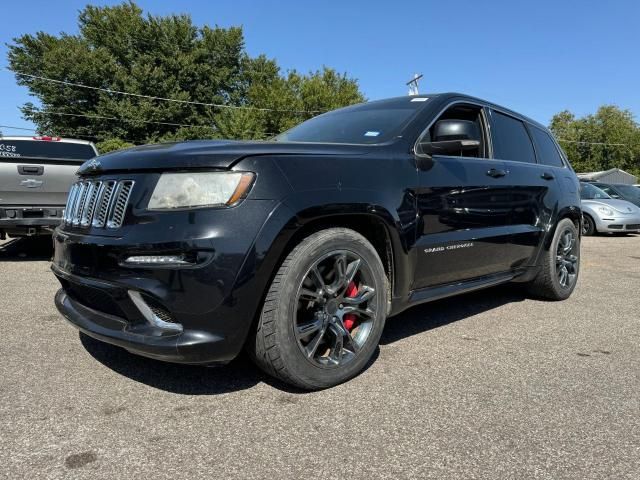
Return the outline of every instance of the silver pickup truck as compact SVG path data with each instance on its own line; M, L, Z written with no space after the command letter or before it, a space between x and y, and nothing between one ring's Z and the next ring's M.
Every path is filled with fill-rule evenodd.
M89 141L44 136L40 137L0 136L0 239L4 239L8 235L14 237L48 234L60 223L68 192L76 177L76 171L82 163L98 154L94 145Z

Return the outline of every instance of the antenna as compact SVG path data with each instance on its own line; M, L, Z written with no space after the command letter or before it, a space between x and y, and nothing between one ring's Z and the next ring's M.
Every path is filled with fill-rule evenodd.
M420 79L423 78L423 74L419 74L415 73L413 79L412 79L405 84L409 86L409 90L408 95L418 95L419 93L419 86L418 84Z

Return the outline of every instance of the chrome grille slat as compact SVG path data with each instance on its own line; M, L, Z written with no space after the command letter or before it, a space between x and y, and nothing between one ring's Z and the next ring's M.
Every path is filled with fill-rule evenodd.
M107 228L113 229L115 228L119 228L122 224L128 203L129 198L133 185L133 181L123 181L119 182L117 194L116 194L109 220L107 222Z
M64 211L63 216L63 221L68 222L70 217L70 213L74 203L78 188L78 184L73 184L70 190L67 201Z
M97 198L101 192L102 188L102 182L98 181L93 183L91 187L87 196L87 203L82 216L80 223L81 226L86 227L90 225L92 221L94 213Z
M93 221L93 226L98 228L102 228L106 225L107 216L111 203L115 189L116 185L116 181L108 181L104 183L104 189L103 189Z
M85 182L82 182L80 188L78 196L78 200L74 209L74 214L72 220L72 224L75 226L79 225L80 219L83 209L89 184Z
M133 189L134 181L130 180L120 180L90 181L84 180L76 183L70 189L63 219L64 223L76 227L85 228L89 227L115 229L120 228L124 221L129 202L129 198Z

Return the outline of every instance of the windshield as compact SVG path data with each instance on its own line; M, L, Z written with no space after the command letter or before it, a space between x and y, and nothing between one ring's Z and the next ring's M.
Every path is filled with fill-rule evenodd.
M422 102L411 101L411 97L407 97L407 101L385 102L358 105L326 113L313 118L275 137L274 141L313 142L351 144L373 144L382 143L397 137L401 136L403 129L424 103Z
M587 183L581 183L580 195L581 199L593 200L594 199L610 199L611 197L601 189L591 184Z
M625 197L635 200L640 200L640 188L636 187L632 185L616 185L615 188L621 192Z

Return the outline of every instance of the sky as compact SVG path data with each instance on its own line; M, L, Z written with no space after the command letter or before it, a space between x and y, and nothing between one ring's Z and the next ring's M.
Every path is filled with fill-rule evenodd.
M364 94L370 100L407 94L406 83L415 73L423 73L420 93L454 91L474 95L515 110L545 124L558 112L567 109L580 116L594 112L601 104L614 104L640 115L640 23L640 0L580 1L564 0L510 1L475 0L437 1L327 0L319 2L299 0L228 0L196 1L138 0L138 4L149 14L188 13L196 25L243 26L247 52L252 56L263 53L276 60L282 68L306 72L326 65L357 79ZM0 11L0 66L7 66L7 45L16 36L42 30L53 34L77 32L77 13L89 2L74 0L5 0ZM31 99L26 88L17 86L13 74L2 68L0 72L0 124L31 128L30 123L22 119L18 107ZM96 0L91 4L113 4L121 2ZM3 128L5 134L20 132Z

